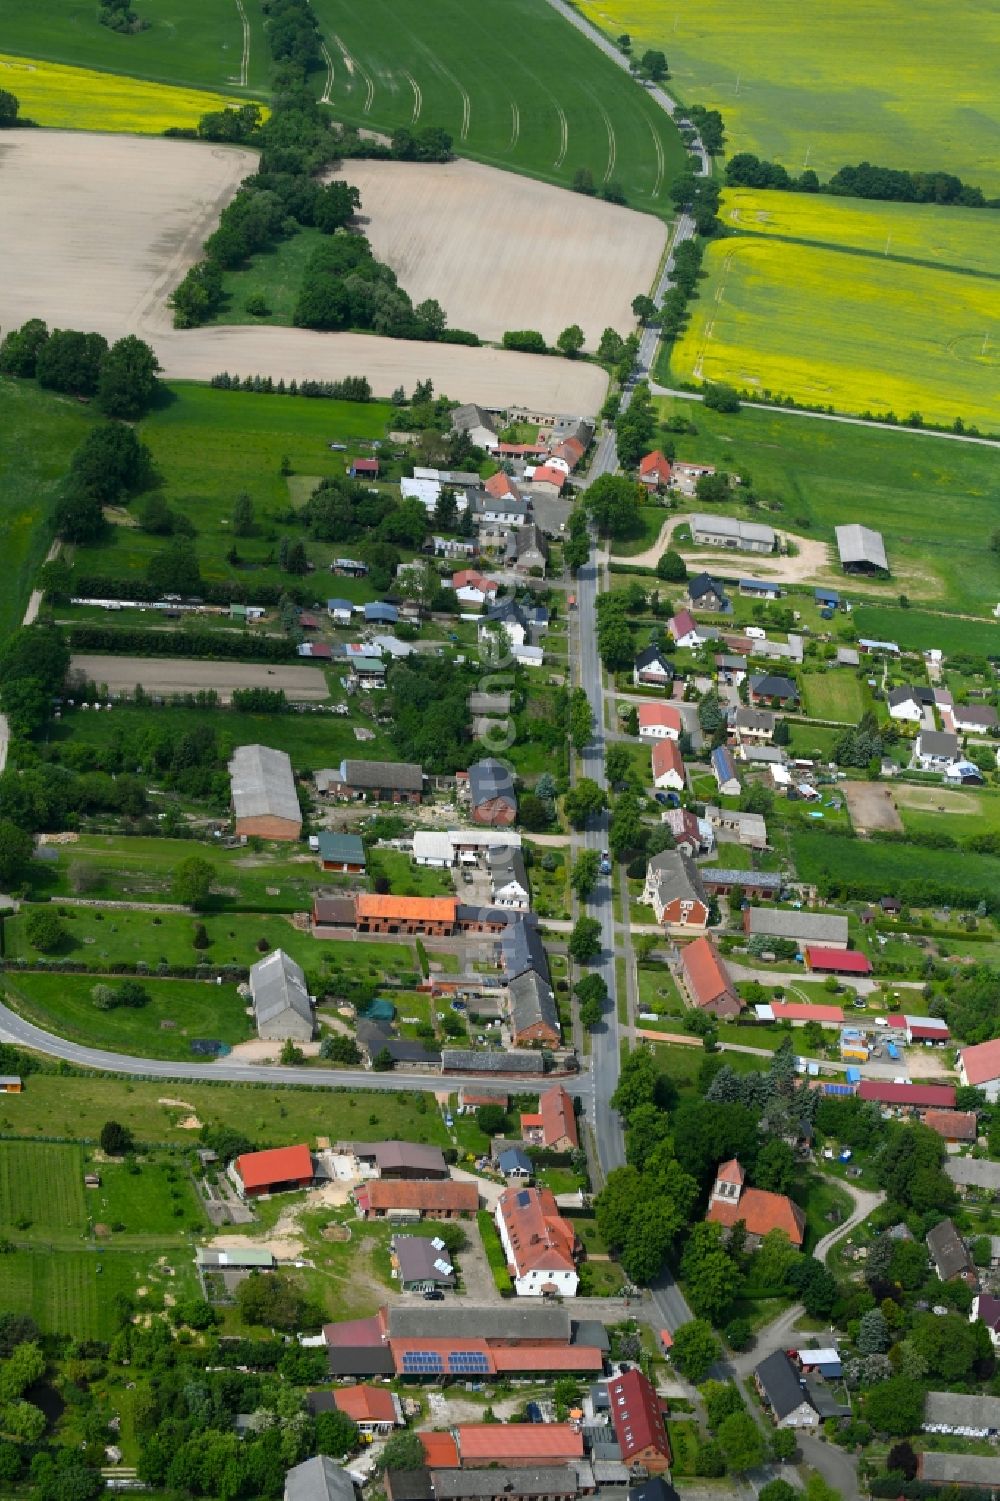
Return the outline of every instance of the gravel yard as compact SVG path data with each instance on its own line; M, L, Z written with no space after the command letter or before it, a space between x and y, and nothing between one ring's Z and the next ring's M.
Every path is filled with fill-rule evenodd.
M106 685L112 694L125 690L131 692L140 682L147 693L172 696L214 689L225 703L235 688L283 689L292 701L321 701L330 696L324 673L317 668L297 666L268 666L255 664L88 654L73 654L70 669L97 683Z

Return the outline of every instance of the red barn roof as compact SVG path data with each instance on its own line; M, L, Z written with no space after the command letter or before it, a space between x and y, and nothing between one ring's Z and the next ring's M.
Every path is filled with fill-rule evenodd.
M548 1146L565 1136L574 1146L578 1145L578 1132L572 1099L562 1085L557 1085L540 1095L538 1117L542 1131L544 1144Z
M869 975L872 969L870 960L859 952L811 946L806 947L806 958L808 966L815 970L828 970L832 972Z
M970 1086L976 1086L1000 1077L1000 1039L964 1048L961 1052L960 1057L966 1080Z
M392 1394L385 1388L360 1385L355 1387L340 1389L334 1392L334 1399L337 1408L357 1423L368 1422L381 1422L396 1423L397 1416Z
M314 1172L310 1150L306 1144L243 1154L236 1159L235 1168L246 1190L250 1190L293 1181L312 1180Z
M711 940L706 936L701 936L683 948L681 955L681 961L689 987L697 1005L701 1007L710 1005L721 997L736 995L733 983L725 966Z
M648 1379L640 1370L630 1370L608 1382L608 1393L611 1417L624 1464L631 1464L633 1458L653 1448L670 1460L670 1452L659 1398Z
M955 1087L948 1085L923 1085L898 1083L876 1079L866 1079L861 1082L858 1092L861 1099L883 1104L907 1105L918 1107L932 1107L951 1109L955 1106Z
M433 1469L455 1469L459 1467L458 1449L455 1439L451 1433L426 1431L418 1434L422 1446L427 1467Z
M519 1463L532 1462L542 1464L583 1458L583 1435L568 1424L514 1424L492 1423L459 1425L456 1430L462 1464L488 1464L495 1461L499 1464L514 1457Z

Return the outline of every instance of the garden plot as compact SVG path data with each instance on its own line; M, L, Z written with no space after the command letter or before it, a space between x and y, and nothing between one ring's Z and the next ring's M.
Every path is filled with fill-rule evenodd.
M589 348L595 348L606 326L625 333L633 326L632 297L652 285L668 234L664 223L650 216L466 160L444 164L367 161L347 162L342 175L360 190L364 226L376 256L390 265L415 304L429 297L440 301L450 323L496 341L510 328L537 328L551 344L566 325L580 323Z
M234 689L259 688L283 690L292 701L315 701L328 699L329 691L324 674L319 669L296 666L275 666L222 662L215 663L190 659L164 659L75 653L71 659L71 670L96 683L106 686L112 694L124 691L133 692L140 683L148 694L170 696L192 694L208 689L216 690L223 702L229 702Z

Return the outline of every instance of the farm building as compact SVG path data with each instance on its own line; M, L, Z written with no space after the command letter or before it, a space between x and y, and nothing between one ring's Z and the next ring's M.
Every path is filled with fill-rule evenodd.
M762 849L767 847L767 834L766 821L763 815L742 810L723 808L708 803L705 808L705 817L713 829L721 830L736 836L736 841L744 847Z
M803 1026L811 1022L815 1022L822 1026L838 1027L844 1024L845 1018L843 1007L820 1003L772 1001L754 1006L757 1015L760 1020L787 1021L793 1026Z
M663 739L653 744L651 754L651 768L653 783L657 789L683 790L686 785L685 768L677 740L672 739Z
M249 981L257 1033L261 1039L271 1041L311 1042L314 1026L313 1010L303 969L282 950L277 949L251 966Z
M403 934L411 936L448 937L455 932L457 903L454 897L435 897L429 898L360 893L355 902L357 932L373 934Z
M747 552L767 554L773 552L775 543L775 531L768 525L743 521L730 517L695 512L690 521L692 542L696 545L732 549ZM774 590L773 598L778 596L777 585L768 585L764 587ZM749 592L744 590L741 580L741 592Z
M494 1049L444 1048L441 1055L443 1074L482 1075L499 1078L536 1078L545 1073L545 1061L541 1052L528 1049L508 1050Z
M751 578L741 578L738 582L739 591L742 595L754 598L770 600L776 600L780 598L782 593L781 586L776 582Z
M23 1089L21 1076L13 1075L0 1076L0 1093L12 1094L21 1093Z
M688 497L693 497L696 493L697 481L701 478L715 475L715 466L677 461L672 465L671 488Z
M978 1135L978 1118L974 1111L965 1112L945 1110L928 1110L923 1117L923 1124L936 1132L946 1143L958 1145L975 1145ZM977 1167L982 1163L972 1163L972 1159L952 1158L949 1165L964 1165L968 1162ZM997 1186L1000 1186L1000 1172L997 1172ZM998 1164L986 1164L995 1168Z
M583 1437L576 1427L567 1423L520 1424L486 1423L460 1425L455 1429L461 1467L485 1468L497 1465L519 1468L537 1465L572 1464L583 1459Z
M362 1174L388 1180L449 1178L449 1170L442 1152L438 1147L395 1140L373 1143L353 1141L345 1145L344 1150L352 1153Z
M548 1188L527 1188L514 1186L505 1190L498 1199L495 1211L496 1226L505 1252L517 1295L535 1297L554 1295L575 1296L578 1284L576 1234L572 1224L559 1213L554 1196Z
M859 1085L857 1091L859 1098L885 1106L914 1109L921 1113L928 1109L953 1109L955 1105L955 1087L950 1085L913 1084L877 1079L864 1079Z
M338 769L317 771L314 778L317 789L321 794L349 800L419 803L422 799L424 778L422 768L416 764L345 759Z
M956 729L962 732L981 733L991 733L997 728L998 720L997 711L991 705L954 705L952 709L952 718Z
M848 524L835 527L836 540L840 562L844 571L848 573L873 573L888 574L889 570L882 533L858 524Z
M730 1020L739 1015L742 1005L730 975L711 938L706 935L696 939L681 950L681 978L691 1003L698 1009L721 1020Z
M950 1156L946 1159L944 1171L963 1195L971 1189L993 1194L1000 1189L1000 1164L986 1159L978 1159L970 1157ZM929 1115L944 1116L948 1112L927 1112L923 1118L926 1125ZM974 1145L975 1136L971 1140Z
M702 882L706 891L714 895L727 895L737 888L746 896L768 897L776 901L783 885L783 878L779 872L751 871L707 865L701 871Z
M459 1218L476 1213L479 1207L479 1192L475 1183L444 1180L380 1180L370 1181L354 1190L353 1196L360 1215L363 1219L416 1220L427 1218L438 1220Z
M393 1268L398 1274L399 1287L406 1292L423 1292L437 1288L453 1289L456 1282L455 1272L444 1242L437 1237L430 1239L422 1236L396 1235L391 1240L391 1259Z
M724 796L738 796L741 790L741 785L731 753L725 746L718 746L711 753L711 766L720 794Z
M676 850L667 850L649 859L642 901L653 906L657 921L665 926L703 932L708 922L708 904L698 867Z
M367 459L359 458L351 461L348 472L350 478L379 478L379 462L375 459Z
M508 998L511 1038L516 1047L538 1044L557 1046L561 1039L559 1019L553 991L547 977L534 969L528 969L510 980L508 987Z
M823 587L816 587L813 592L816 603L824 607L837 608L841 602L841 598L839 592L831 588Z
M656 1390L642 1371L633 1369L614 1377L608 1384L609 1410L622 1461L630 1470L634 1466L653 1474L669 1472L671 1453L664 1422L664 1412Z
M457 406L451 413L451 426L454 433L463 433L468 436L473 446L491 451L499 445L499 439L494 420L490 413L474 403Z
M715 843L714 833L707 819L700 819L689 810L682 808L668 808L661 815L661 820L671 829L677 849L690 857L711 851Z
M256 744L236 747L228 767L230 779L235 831L240 837L255 837L285 841L297 841L301 833L302 817L289 756L284 752Z
M927 1450L920 1457L920 1478L931 1485L943 1489L963 1486L973 1488L981 1492L993 1492L1000 1488L1000 1457L973 1454L966 1452L939 1452Z
M836 950L846 949L848 941L848 918L837 914L756 907L750 907L743 912L744 931L750 937L760 936L786 939L801 944L817 943Z
M242 1197L252 1197L307 1188L314 1182L314 1167L308 1145L294 1146L242 1154L230 1165L229 1174Z
M964 1048L959 1052L958 1072L962 1084L982 1089L989 1102L996 1102L1000 1095L1000 1039Z
M322 830L317 836L320 867L325 871L348 873L364 873L366 866L366 858L364 846L360 837L353 834L341 834Z
M317 1456L303 1462L287 1471L284 1486L283 1501L355 1501L356 1495L354 1483L348 1473L326 1456Z
M660 450L655 450L641 458L638 468L639 482L649 490L656 491L669 487L671 476L671 463Z
M517 802L512 775L505 765L495 758L486 758L471 765L468 770L468 781L471 817L474 823L496 826L504 826L514 822L517 812Z
M804 1238L806 1221L804 1211L787 1196L745 1186L745 1172L736 1157L719 1166L705 1219L729 1229L741 1221L746 1227L748 1247L753 1248L772 1230L781 1229L795 1247L801 1248Z
M405 1420L399 1396L383 1387L359 1385L354 1387L338 1389L334 1394L337 1410L344 1413L355 1422L360 1432L367 1435L388 1435L394 1428L405 1426Z
M805 950L805 959L807 967L816 973L851 976L869 976L872 970L871 962L864 954L834 947L821 947L808 945Z

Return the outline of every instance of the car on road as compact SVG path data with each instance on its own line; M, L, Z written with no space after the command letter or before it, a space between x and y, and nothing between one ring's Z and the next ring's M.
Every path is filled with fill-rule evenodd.
M610 875L612 867L609 850L602 851L599 865L600 873L604 875Z
M438 1289L425 1290L422 1296L426 1301L440 1301L444 1300L444 1293Z

